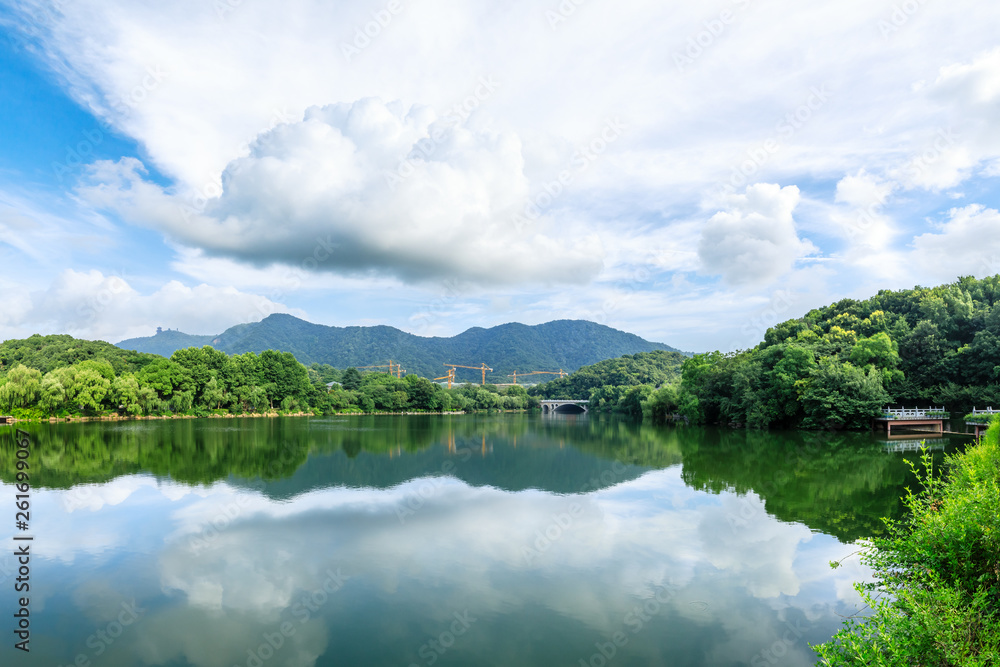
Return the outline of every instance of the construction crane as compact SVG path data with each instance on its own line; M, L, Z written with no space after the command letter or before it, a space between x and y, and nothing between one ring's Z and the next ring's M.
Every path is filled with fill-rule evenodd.
M435 378L434 381L448 379L448 389L451 389L455 376L455 369L451 367L448 371L447 375L439 378Z
M401 364L395 364L390 360L388 365L378 365L355 367L361 369L390 368L388 372L390 375L394 375L398 378L402 378L402 374L406 372L405 370L401 368Z
M523 373L519 374L523 377L538 374L551 374L558 375L560 379L565 376L569 374L561 369L557 372L547 371L538 371ZM517 378L518 374L515 370L514 374L508 377L514 377L514 384L517 384Z
M485 385L485 375L487 371L493 371L493 369L489 367L484 363L479 367L467 366L462 365L450 364L445 363L444 365L454 368L467 368L475 370L481 370L482 374L482 385Z

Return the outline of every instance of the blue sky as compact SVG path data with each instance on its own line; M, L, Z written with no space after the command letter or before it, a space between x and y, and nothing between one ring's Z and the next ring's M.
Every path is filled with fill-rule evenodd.
M55 332L109 340L152 334L157 325L205 335L280 311L332 326L387 324L421 335L452 335L469 327L568 318L590 319L692 351L753 346L767 326L842 298L1000 272L1000 131L1000 46L994 32L1000 10L982 2L844 2L805 6L786 0L725 0L703 3L628 1L618 3L517 1L494 7L466 1L266 2L175 2L166 7L127 2L0 0L0 263L0 339Z

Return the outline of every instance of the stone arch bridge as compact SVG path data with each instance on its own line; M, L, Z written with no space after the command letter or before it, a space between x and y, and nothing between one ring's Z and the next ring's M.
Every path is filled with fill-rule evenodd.
M588 412L588 400L542 400L540 402L543 414L560 413L571 413Z

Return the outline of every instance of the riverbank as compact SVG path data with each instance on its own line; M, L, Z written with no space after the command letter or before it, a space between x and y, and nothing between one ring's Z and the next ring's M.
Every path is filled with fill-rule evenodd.
M946 473L930 470L930 455L924 455L922 471L915 471L923 490L919 493L908 492L905 501L910 514L905 520L889 524L887 536L863 542L862 561L873 568L875 583L854 585L871 609L870 615L852 617L830 641L815 648L821 657L830 665L1000 665L1000 421L994 421L980 443L946 459Z
M351 411L345 411L324 415L319 415L309 412L281 413L282 412L194 415L188 414L123 416L118 414L89 416L77 415L59 417L35 418L22 418L8 417L6 423L75 423L98 422L138 421L152 421L182 419L224 419L247 418L308 417L342 416L405 415L415 416L420 415L454 415L477 414L481 412L447 411L434 411L367 412ZM494 412L503 413L527 412L524 410L503 410Z

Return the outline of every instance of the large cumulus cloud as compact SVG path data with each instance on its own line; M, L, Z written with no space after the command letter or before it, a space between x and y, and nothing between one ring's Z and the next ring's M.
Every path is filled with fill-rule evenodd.
M597 236L559 236L559 229L548 229L543 215L526 227L516 216L524 210L529 194L520 139L513 133L497 131L453 113L439 119L431 109L367 100L310 108L299 122L282 124L259 136L247 156L232 161L222 176L222 187L215 197L191 196L165 189L145 179L141 163L130 159L95 164L80 192L86 199L133 221L155 227L182 244L257 265L288 264L323 272L391 275L407 281L424 281L449 277L487 284L586 282L602 268L602 248Z

